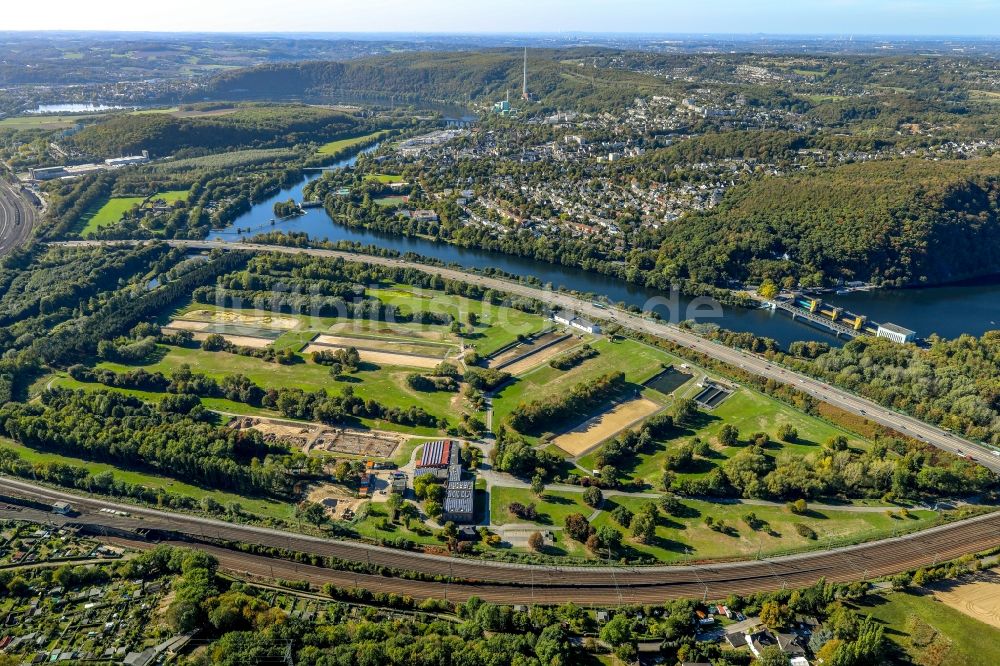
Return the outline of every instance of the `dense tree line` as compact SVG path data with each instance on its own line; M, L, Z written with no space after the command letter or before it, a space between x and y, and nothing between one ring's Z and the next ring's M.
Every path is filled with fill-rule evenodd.
M858 338L839 348L794 345L788 355L776 355L776 359L796 369L819 377L888 406L905 411L921 419L961 433L971 438L1000 445L1000 331L991 331L978 338L967 334L951 340L932 337L928 350L911 345L899 345L885 339L868 337Z
M189 118L180 118L167 114L132 114L114 115L104 122L88 126L70 138L68 143L85 154L101 159L119 154L135 154L147 149L154 157L165 157L185 148L216 149L243 146L260 148L292 145L306 141L327 141L357 132L360 124L355 117L328 109L302 105L261 105L243 107L224 115Z
M29 447L111 462L126 468L150 469L171 476L195 480L210 487L262 494L283 493L287 489L284 468L264 461L270 453L286 453L285 449L266 444L259 432L221 428L181 415L166 413L135 398L118 393L102 391L92 393L54 389L44 392L39 403L9 403L0 409L0 432Z
M624 390L626 386L625 374L621 372L614 372L574 385L566 393L518 404L508 416L509 425L519 432L527 434L537 434L554 428L574 414L584 414L603 404Z
M1000 264L1000 209L997 204L1000 187L1000 160L993 158L953 161L928 161L917 158L866 162L757 179L731 190L720 206L706 213L688 216L684 224L667 226L656 258L656 270L672 278L685 278L708 284L724 284L728 280L758 280L769 278L819 286L841 280L864 280L887 285L934 284L996 273ZM779 209L771 204L781 200Z

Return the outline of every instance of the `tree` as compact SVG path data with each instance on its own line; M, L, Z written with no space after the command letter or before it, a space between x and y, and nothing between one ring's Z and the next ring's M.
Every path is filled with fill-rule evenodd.
M573 653L573 647L566 632L559 623L546 626L541 632L535 644L535 653L540 663L549 666L557 666L570 663L570 658Z
M532 477L531 484L531 489L535 496L541 498L544 492L545 486L543 479L541 475L536 474Z
M541 533L537 531L531 533L528 538L528 546L534 551L539 552L544 549L544 539Z
M739 438L739 432L737 428L731 424L726 423L721 427L718 437L720 443L726 446L734 446L738 444Z
M645 544L651 542L655 535L655 520L653 516L646 512L642 512L633 519L632 524L632 536L637 542Z
M564 520L564 526L567 533L570 537L579 542L585 543L591 532L591 527L585 516L579 513L575 513L566 516Z
M326 513L322 505L314 502L304 501L296 507L296 516L300 519L318 526L326 519Z
M761 622L771 629L777 629L785 626L789 620L790 612L788 606L784 606L773 600L769 600L764 602L761 607L760 616Z
M790 424L781 424L777 432L778 438L782 441L790 443L795 442L798 436L796 428Z
M775 645L769 645L762 649L759 657L754 660L754 666L788 666L789 662L788 656L783 652L779 646Z
M618 505L611 513L612 518L620 525L627 528L630 526L633 519L633 512L623 505Z
M778 295L780 290L777 284L773 280L765 279L758 288L758 292L761 297L768 300L773 300Z
M600 638L611 646L616 647L632 642L633 638L631 621L622 612L616 615L600 629Z
M595 486L590 486L584 491L583 496L585 503L592 507L596 507L600 505L603 500L603 494L599 488Z

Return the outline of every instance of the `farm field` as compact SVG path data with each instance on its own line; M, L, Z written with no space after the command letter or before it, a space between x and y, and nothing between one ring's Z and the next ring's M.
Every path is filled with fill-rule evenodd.
M780 506L759 506L718 503L684 499L685 515L678 517L659 515L655 538L651 544L637 544L629 538L629 531L614 520L610 513L618 506L624 506L637 515L644 504L655 501L655 496L617 495L606 497L598 512L584 503L582 492L546 490L540 500L527 488L493 487L491 501L491 518L496 525L534 522L541 527L562 527L566 516L575 512L591 518L593 527L611 526L624 534L624 549L631 550L634 556L648 555L667 563L703 559L736 559L760 554L771 555L828 547L889 536L895 532L930 526L937 514L931 511L910 511L910 518L894 518L881 511L861 512L842 510L807 510L805 515L797 516ZM535 503L540 520L526 521L511 515L506 506L515 501L524 504ZM565 538L561 542L570 549L565 553L580 557L592 557L581 544ZM755 531L744 522L743 516L752 511L766 526ZM800 535L795 528L796 523L805 524L817 533L815 540ZM726 532L715 531L704 523L708 515L716 522L723 521L728 528Z
M345 150L370 140L379 138L386 133L382 130L368 135L337 140L326 143L320 146L317 150L317 154L322 155L335 155Z
M97 231L100 227L113 225L120 221L123 215L133 207L146 201L146 197L113 197L94 211L84 214L81 219L83 225L79 232L82 237L88 237ZM188 190L173 190L156 193L151 199L164 199L168 204L187 198Z
M885 636L898 646L915 664L947 664L951 666L993 666L1000 663L1000 629L975 619L935 599L934 594L898 592L882 597L869 598L856 607L861 614L869 614L886 626Z

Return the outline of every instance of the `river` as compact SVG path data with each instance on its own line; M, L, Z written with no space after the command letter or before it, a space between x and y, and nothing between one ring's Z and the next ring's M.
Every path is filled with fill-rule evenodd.
M514 275L531 275L557 288L561 286L605 296L612 302L622 302L657 311L664 319L676 322L688 319L716 323L730 330L747 331L773 338L784 346L796 340L815 340L839 343L833 334L792 319L786 314L767 310L726 307L719 309L606 276L576 268L556 265L533 259L474 249L463 248L441 242L347 227L334 223L322 208L307 209L304 215L272 223L274 203L292 198L301 202L304 184L323 175L315 171L298 183L255 205L224 229L211 232L209 239L236 241L269 231L304 232L315 240L352 241L421 255L470 268L497 268ZM896 323L916 331L923 338L934 332L944 337L956 337L963 333L979 334L1000 327L1000 280L972 285L886 291L881 290L829 296L826 300L876 321ZM356 155L333 164L330 168L342 168L356 163ZM361 152L370 152L376 149L374 144Z

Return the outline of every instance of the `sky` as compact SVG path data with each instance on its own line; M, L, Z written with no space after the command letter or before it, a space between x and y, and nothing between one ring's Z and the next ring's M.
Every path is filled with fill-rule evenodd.
M80 30L259 32L386 32L497 33L578 32L817 34L832 35L1000 35L1000 0L293 0L287 3L274 0L46 0L37 5L23 0L6 0L0 16L0 30Z

